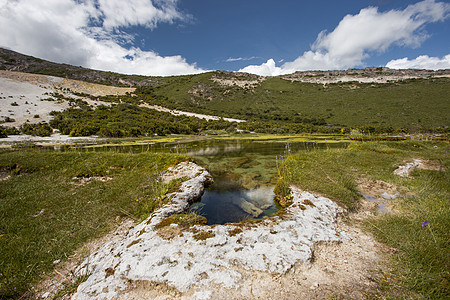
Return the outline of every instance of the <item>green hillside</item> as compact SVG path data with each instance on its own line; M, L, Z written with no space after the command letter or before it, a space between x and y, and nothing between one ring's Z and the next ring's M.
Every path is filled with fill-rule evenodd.
M267 78L256 88L221 87L210 80L211 73L193 76L185 76L167 79L167 83L147 90L157 100L153 102L174 108L257 121L276 121L302 123L329 124L352 127L364 126L387 127L391 126L395 128L403 127L411 129L445 127L449 125L450 105L450 79L444 78L409 80L383 84L341 83L324 85L311 83L297 82L291 82L279 77ZM192 94L192 88L201 87L202 93Z
M146 124L150 120L158 132L173 133L198 133L205 128L226 129L231 133L235 129L271 133L292 133L315 132L330 133L349 132L353 129L358 129L364 133L435 132L448 132L450 109L450 70L435 71L423 70L393 70L386 68L377 68L355 69L344 71L320 71L298 72L290 75L275 77L265 77L243 73L235 73L218 71L194 75L163 77L128 75L91 70L79 67L49 62L0 48L0 70L18 71L51 75L117 86L136 86L135 94L118 97L101 97L101 100L119 103L126 102L133 107L143 103L156 104L168 108L245 120L248 122L237 124L219 124L209 125L205 122L199 126L195 120L171 116L167 113L151 113L140 108L127 107L127 112L135 110L139 117L130 122L108 125L110 127L122 127L125 135L140 133L147 135L154 133ZM130 120L125 114L121 117L117 117L123 109L101 107L102 112L97 113L82 105L78 110L55 114L58 126L54 127L66 132L94 132L90 130L80 130L80 124L85 126L93 117L97 135L103 125L102 120L114 123ZM395 80L384 83L361 83L357 81L341 82L341 78L369 78L373 79L390 78L405 78L409 76L416 79ZM316 80L321 83L307 82L316 79L331 79L333 83ZM168 123L180 123L176 126L172 126ZM99 98L86 95L82 95L95 99ZM190 128L186 129L187 122Z

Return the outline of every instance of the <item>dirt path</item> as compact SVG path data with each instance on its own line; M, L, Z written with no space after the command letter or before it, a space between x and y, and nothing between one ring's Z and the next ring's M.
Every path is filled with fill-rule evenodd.
M201 114L196 113L186 112L183 111L170 109L156 105L142 104L139 106L152 109L159 111L166 112L176 116L183 115L208 120L218 120L222 119L229 122L236 122L240 123L243 122L247 122L244 120L229 118L223 118L216 116Z

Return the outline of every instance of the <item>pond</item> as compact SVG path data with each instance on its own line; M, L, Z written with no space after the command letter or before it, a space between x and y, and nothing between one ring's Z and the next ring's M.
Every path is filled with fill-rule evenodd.
M186 142L182 141L168 143L110 146L97 146L90 148L85 148L86 151L103 151L107 150L119 152L134 153L146 151L153 152L179 153L191 156L199 164L207 167L213 177L214 181L205 191L199 202L193 204L189 210L206 217L209 225L238 222L248 219L258 219L273 216L279 208L274 201L275 195L273 191L278 177L278 169L284 158L294 152L335 147L342 148L346 146L346 142L338 143L294 142L288 143L270 140L249 140L237 139L235 140L207 140Z

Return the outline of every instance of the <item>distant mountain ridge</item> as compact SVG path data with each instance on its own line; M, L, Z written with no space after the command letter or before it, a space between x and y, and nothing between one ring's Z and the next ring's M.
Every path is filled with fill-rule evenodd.
M158 79L148 76L128 75L89 69L72 65L56 63L26 55L10 50L0 48L0 70L4 70L49 75L101 84L124 87L137 86L153 86L158 85Z
M49 75L78 80L102 84L124 87L157 86L165 82L164 77L135 75L129 75L96 70L65 64L56 63L37 58L19 53L8 49L0 48L0 70L4 70ZM440 70L439 71L414 69L398 70L381 67L370 67L363 69L334 70L330 71L301 71L279 77L287 80L316 83L333 83L354 81L384 83L390 81L394 81L415 78L450 77L450 69ZM261 81L265 77L251 74L222 71L214 71L214 76L219 77L223 79L229 76L232 80L238 77L243 77L250 78L254 81ZM174 77L182 77L187 75L173 76Z
M273 133L321 132L325 133L348 132L356 127L362 132L383 133L410 132L448 132L450 124L450 108L448 98L450 91L450 70L395 70L381 67L328 71L307 71L274 77L267 77L246 73L222 71L216 71L198 74L162 77L117 74L50 62L0 48L0 69L12 73L19 71L29 73L49 75L92 83L131 88L128 92L120 96L106 95L99 97L93 94L83 95L93 101L105 101L117 104L127 103L139 111L144 108L136 106L143 104L153 107L160 106L167 109L248 121L234 125L240 130ZM16 115L7 116L14 102L3 107L2 114L13 119ZM117 128L115 122L110 122L112 127ZM78 122L70 128L76 130ZM84 113L92 114L87 108ZM25 102L18 108L25 108ZM169 114L163 118L172 119ZM148 121L139 123L141 127ZM121 114L110 109L112 113ZM172 125L164 124L168 128ZM130 126L130 130L137 126Z

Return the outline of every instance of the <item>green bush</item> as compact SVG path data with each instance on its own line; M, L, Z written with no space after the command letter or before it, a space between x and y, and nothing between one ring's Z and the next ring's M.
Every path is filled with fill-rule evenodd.
M26 134L36 136L49 136L51 135L53 131L51 127L46 123L42 123L32 124L26 123L20 127L20 131L24 134Z
M1 127L0 128L0 138L4 138L8 137L7 130L5 128Z

